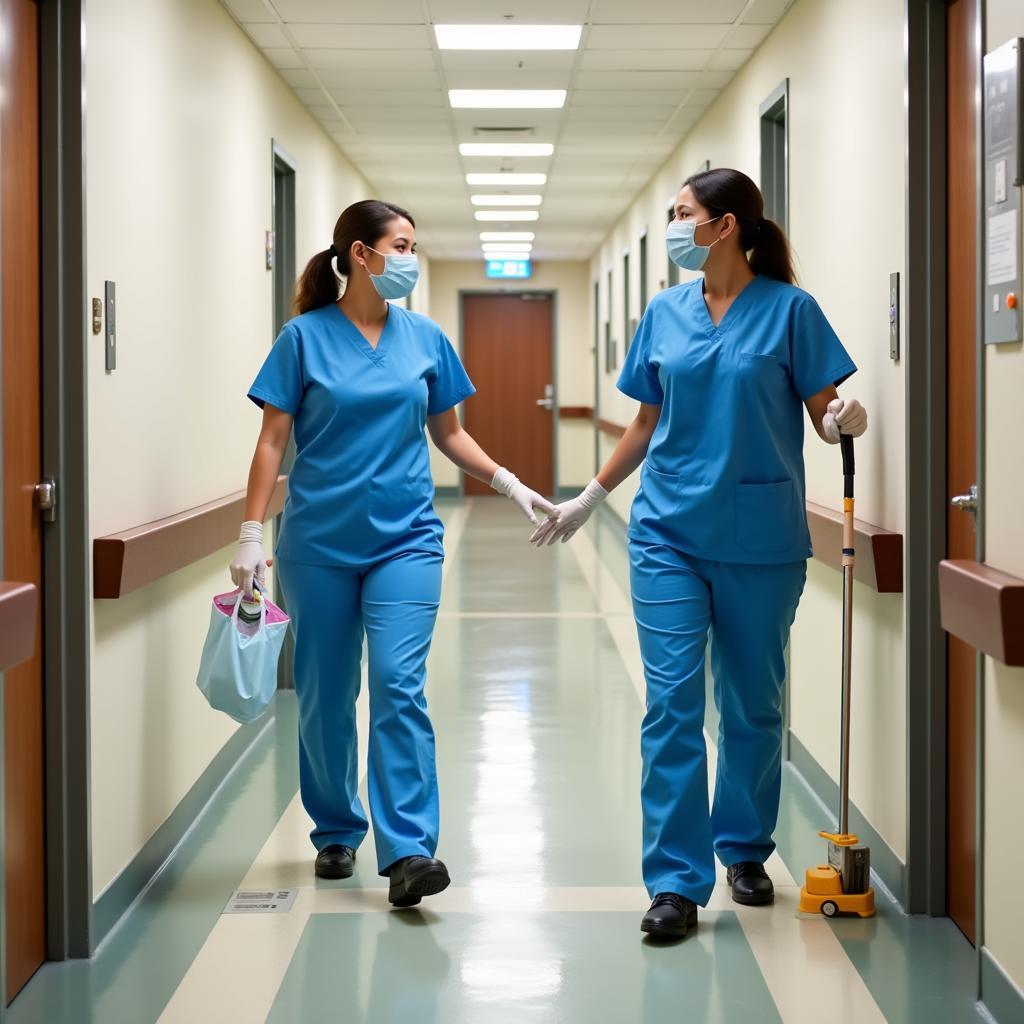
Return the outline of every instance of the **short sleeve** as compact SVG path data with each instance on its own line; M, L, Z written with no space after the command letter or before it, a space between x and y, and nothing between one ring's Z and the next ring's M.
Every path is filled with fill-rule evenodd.
M433 372L428 378L428 415L435 415L452 408L475 393L475 389L450 341L444 334L440 332L437 343L437 361Z
M304 384L299 331L291 324L286 324L274 344L248 393L248 397L261 408L267 403L294 416L298 411L304 392Z
M664 394L659 378L657 368L651 361L654 309L653 303L643 315L632 342L627 352L625 361L617 383L618 390L632 398L646 404L659 405L664 404Z
M808 295L802 295L794 304L790 340L791 371L794 387L801 400L805 401L831 385L838 385L855 373L857 368L817 303Z

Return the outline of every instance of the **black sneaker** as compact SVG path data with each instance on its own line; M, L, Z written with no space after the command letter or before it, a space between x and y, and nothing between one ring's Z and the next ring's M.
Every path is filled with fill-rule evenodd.
M773 904L774 899L774 887L762 864L757 862L740 862L727 869L727 880L732 889L732 900L743 905L756 906Z
M656 894L650 908L642 920L641 931L658 938L684 938L690 930L697 927L697 905L687 898L675 893L668 892Z
M315 862L315 873L317 877L328 879L341 879L351 877L354 870L355 850L345 845L332 844L320 851Z
M419 856L411 856L395 862L387 871L390 882L388 899L391 904L397 907L408 907L418 905L423 897L440 893L450 885L450 877L446 867L440 860Z

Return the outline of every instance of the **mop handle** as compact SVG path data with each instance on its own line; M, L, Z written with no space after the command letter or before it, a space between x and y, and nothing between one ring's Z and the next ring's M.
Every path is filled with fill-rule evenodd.
M839 831L841 835L849 835L849 763L852 668L852 612L855 557L854 522L854 479L855 473L854 440L850 434L841 434L840 439L843 463L844 483L844 518L842 563L843 569L842 693L841 704L840 820Z

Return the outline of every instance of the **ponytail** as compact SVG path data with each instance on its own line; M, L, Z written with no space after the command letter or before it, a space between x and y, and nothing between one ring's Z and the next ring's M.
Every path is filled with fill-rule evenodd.
M356 241L372 247L388 233L391 224L398 218L405 218L415 229L415 222L408 211L392 203L372 199L355 202L343 211L334 227L332 246L314 255L297 282L292 304L292 312L295 316L338 302L340 286L339 276L345 278L352 273L350 249ZM337 273L332 264L336 257Z
M727 168L716 168L693 175L684 182L684 187L689 185L696 198L714 219L730 212L736 218L739 228L739 244L744 253L750 253L749 263L752 272L789 284L795 283L790 246L783 230L777 222L764 217L764 198L754 181L738 170Z
M774 220L763 218L754 226L749 262L752 272L789 284L794 284L796 279L793 267L789 243L781 227Z
M297 283L292 304L292 315L296 316L338 301L339 295L339 280L332 266L333 256L332 247L316 254L310 260Z

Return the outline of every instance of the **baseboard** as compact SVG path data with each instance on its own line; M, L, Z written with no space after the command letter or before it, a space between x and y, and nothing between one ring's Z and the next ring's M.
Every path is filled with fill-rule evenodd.
M1024 993L1007 974L988 949L982 945L981 952L981 1002L990 1015L1000 1024L1010 1024L1010 1022L1024 1021Z
M217 754L181 801L125 868L110 884L93 904L90 948L94 952L128 910L166 866L184 839L211 805L222 785L264 735L268 735L275 718L275 704L256 721L240 726Z
M901 906L905 906L905 864L887 844L851 800L850 807L850 827L863 843L871 849L871 870ZM834 816L839 799L839 787L835 780L822 768L795 734L790 729L788 737L790 755L789 762L815 798L820 802L828 813Z

